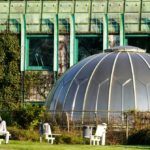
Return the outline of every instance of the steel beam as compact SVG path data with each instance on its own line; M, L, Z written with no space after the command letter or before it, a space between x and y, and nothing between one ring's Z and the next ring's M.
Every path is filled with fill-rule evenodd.
M75 59L77 56L76 57L77 53L75 50L75 18L74 14L71 14L70 19L70 67L77 63L75 60L77 59Z
M21 14L21 64L20 68L21 66L21 71L25 71L25 58L26 44L26 17L24 13L22 16Z
M104 14L103 19L103 53L104 51L104 50L108 48L108 15L106 14Z
M125 34L124 21L124 14L120 14L120 46L124 46L125 44Z
M139 18L139 31L141 31L141 25L142 15L142 11L143 7L142 9L143 4L143 0L141 0L140 3Z
M91 32L91 23L92 11L92 0L89 0L89 27L88 31Z
M41 33L42 30L42 24L43 12L43 0L40 0L41 4L39 5L41 5L40 16L40 22L39 29Z
M24 14L26 14L27 6L27 0L24 0Z

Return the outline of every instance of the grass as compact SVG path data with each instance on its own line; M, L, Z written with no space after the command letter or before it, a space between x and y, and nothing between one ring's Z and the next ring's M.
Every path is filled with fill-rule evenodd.
M8 144L1 144L0 146L0 150L88 150L86 149L95 150L150 150L150 146L132 146L122 145L106 146L98 146L82 145L69 145L65 144L67 145L62 144L58 145L52 145L48 143L43 142L41 143L37 142L21 141L10 141L10 143Z

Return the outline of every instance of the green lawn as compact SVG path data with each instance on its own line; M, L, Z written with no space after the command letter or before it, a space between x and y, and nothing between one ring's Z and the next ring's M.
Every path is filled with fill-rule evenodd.
M122 145L108 146L98 146L82 145L66 145L68 144L64 145L65 144L61 145L62 144L58 145L52 145L48 143L31 142L23 141L10 141L10 143L8 144L1 144L0 146L0 150L150 150L150 146L126 146Z

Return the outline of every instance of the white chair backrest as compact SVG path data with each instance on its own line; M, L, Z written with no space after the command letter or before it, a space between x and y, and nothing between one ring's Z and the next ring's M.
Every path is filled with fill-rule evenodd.
M100 124L102 125L97 125L97 127L96 131L95 136L102 136L106 131L107 125L105 124Z
M0 124L0 131L5 131L6 133L7 129L6 126L6 122L3 120Z
M50 125L48 123L44 123L43 126L45 135L46 134L51 135L52 134Z

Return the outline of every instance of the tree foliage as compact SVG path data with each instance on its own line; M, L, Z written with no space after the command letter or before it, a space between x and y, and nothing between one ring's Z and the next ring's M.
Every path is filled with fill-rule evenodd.
M0 108L3 109L14 109L17 105L20 100L20 55L19 38L18 39L17 35L14 35L7 33L0 35Z
M33 94L38 94L38 100L45 99L50 88L52 87L53 83L52 74L48 73L46 77L41 71L34 71L26 72L24 78L24 88L22 88L20 66L20 44L19 37L16 35L8 33L4 33L6 34L1 34L0 39L0 109L3 110L7 109L12 110L16 109L16 108L21 100L23 92L24 90L24 98L29 100L30 98L35 97ZM31 93L32 91L36 91L36 93L35 92Z

